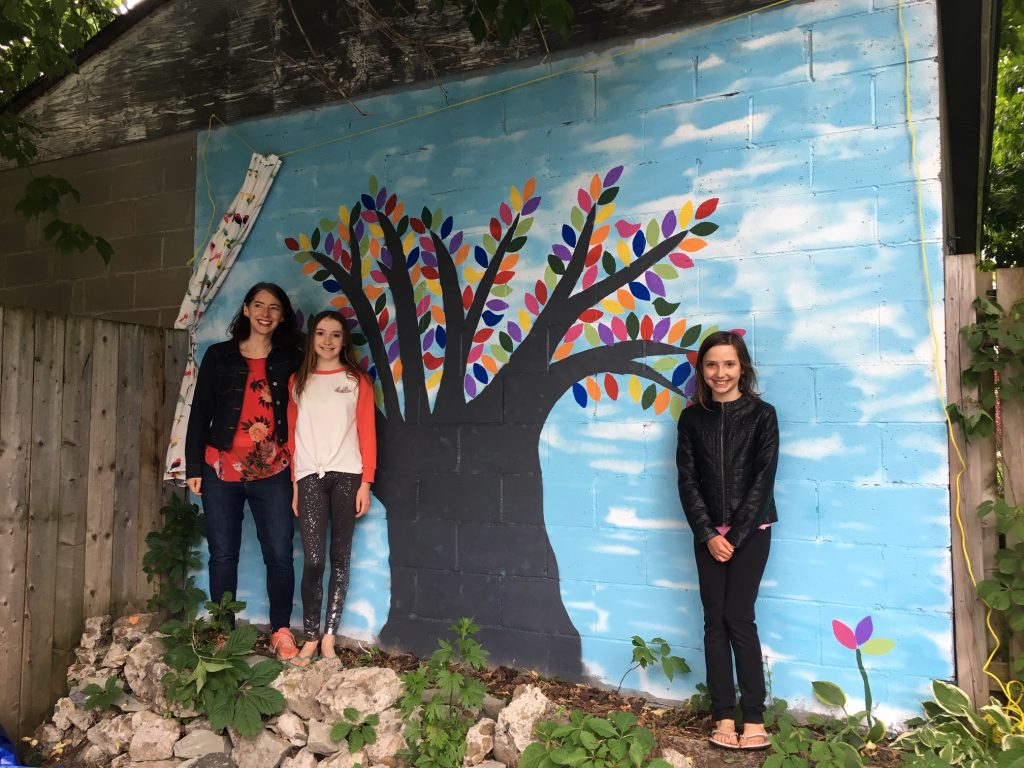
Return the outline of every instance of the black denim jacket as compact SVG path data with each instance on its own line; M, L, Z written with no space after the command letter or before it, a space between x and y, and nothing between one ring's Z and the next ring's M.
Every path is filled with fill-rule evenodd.
M706 408L697 403L685 409L678 422L677 466L680 500L696 541L702 544L717 535L716 526L731 525L727 538L733 546L738 546L760 525L778 521L773 492L778 459L779 437L776 411L770 404L742 396L737 400L724 403L713 402Z
M226 450L231 447L239 422L249 368L235 340L230 340L209 346L203 357L197 377L185 443L186 478L201 477L206 446L210 445L219 450ZM288 400L287 386L289 378L301 364L304 352L297 346L274 346L266 360L267 378L273 398L272 406L275 420L274 431L276 441L280 444L287 442L288 430L287 408Z

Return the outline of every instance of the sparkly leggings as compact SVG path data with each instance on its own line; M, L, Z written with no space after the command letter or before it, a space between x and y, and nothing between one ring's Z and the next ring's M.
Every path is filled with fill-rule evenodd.
M314 474L298 480L298 499L301 536L305 555L301 586L303 609L303 625L306 642L320 639L320 614L322 605L327 533L328 523L331 530L330 565L325 633L336 635L349 583L351 545L355 520L356 493L362 481L359 474L330 471L321 478Z

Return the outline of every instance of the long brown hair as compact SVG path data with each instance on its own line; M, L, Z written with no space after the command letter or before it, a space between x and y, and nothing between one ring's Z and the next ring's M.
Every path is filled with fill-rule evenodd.
M273 345L288 345L301 346L303 339L298 327L296 315L286 292L279 285L269 282L258 282L251 287L244 296L242 304L229 326L228 331L231 337L237 342L244 341L249 338L251 331L250 319L244 314L243 307L251 304L260 291L266 291L272 294L280 305L282 313L280 322L273 332L271 339Z
M317 358L315 348L316 329L323 320L330 319L337 321L340 325L342 330L342 348L339 355L340 361L348 376L356 381L361 381L365 377L354 358L352 337L346 319L338 312L334 310L324 310L310 318L303 361L295 375L294 393L297 398L302 392L305 385L316 368Z
M696 362L696 401L706 409L713 400L710 388L704 378L703 367L705 356L710 349L717 346L728 345L734 349L741 367L738 387L741 395L753 400L759 400L760 396L757 390L757 376L745 343L740 335L732 331L719 331L709 335L700 346Z

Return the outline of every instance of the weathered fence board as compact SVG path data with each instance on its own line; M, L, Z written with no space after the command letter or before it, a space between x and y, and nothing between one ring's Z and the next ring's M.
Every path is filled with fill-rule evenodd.
M15 738L29 733L47 716L57 698L65 693L66 672L87 616L143 606L152 589L141 570L145 535L159 524L159 509L165 497L160 463L168 437L188 340L185 333L0 306L0 564L0 724Z
M993 439L968 441L962 429L954 427L955 444L950 440L949 458L953 512L952 543L955 660L958 684L980 705L988 701L990 680L983 670L990 646L985 624L985 605L978 599L972 578L983 579L986 561L986 541L993 550L997 538L991 520L981 521L976 513L978 505L993 494L995 445ZM971 354L959 332L959 328L976 321L972 304L977 295L985 290L976 267L975 254L947 255L945 262L945 308L947 385L948 401L959 403L966 398L978 399L978 388L965 385L961 380L960 372L969 365ZM965 462L962 476L960 458Z

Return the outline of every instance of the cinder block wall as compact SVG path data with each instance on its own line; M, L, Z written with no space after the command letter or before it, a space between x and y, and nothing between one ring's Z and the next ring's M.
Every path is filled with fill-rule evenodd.
M158 326L172 326L191 273L188 263L193 251L195 176L195 133L189 132L174 136L76 156L35 166L32 170L36 176L47 174L66 177L81 194L80 203L69 202L64 206L66 220L82 223L89 231L110 241L115 252L108 266L94 250L81 254L61 255L41 234L47 220L26 221L15 209L29 178L28 171L20 169L0 172L0 303Z

